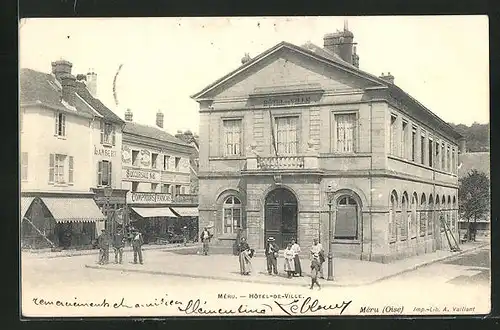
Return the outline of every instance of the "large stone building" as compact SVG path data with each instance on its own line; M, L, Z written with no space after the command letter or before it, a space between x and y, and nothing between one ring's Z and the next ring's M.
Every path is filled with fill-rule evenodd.
M84 78L79 82L71 72L72 65L69 61L60 60L52 63L52 73L39 72L29 69L20 69L20 145L22 242L26 246L36 246L51 245L67 247L72 246L89 246L96 235L96 221L101 227L105 226L104 216L94 201L96 195L90 188L98 189L104 186L110 186L119 192L121 188L121 162L117 150L121 150L121 136L123 121L93 96L96 75L92 72L85 76L91 83L87 86Z
M329 214L334 233L333 249L334 255L383 262L449 247L441 220L445 219L455 234L457 230L457 159L460 136L453 128L397 86L392 75L374 76L359 69L359 61L351 32L346 30L324 36L324 48L308 43L300 47L286 42L281 42L252 59L246 56L239 67L191 97L199 103L200 112L199 201L200 227L214 225L215 244L232 245L239 233L247 237L250 246L262 250L268 236L274 236L282 247L294 237L304 247L310 246L316 236L328 247ZM333 211L329 213L329 200Z
M190 159L193 149L191 145L167 133L163 128L164 114L159 111L156 115L156 126L144 125L133 122L133 114L130 109L125 112L126 123L123 129L122 172L122 188L129 191L127 195L127 201L130 223L143 232L147 242L160 240L167 241L174 235L187 234L189 239L194 239L197 235L198 224L197 195L191 193L191 178Z

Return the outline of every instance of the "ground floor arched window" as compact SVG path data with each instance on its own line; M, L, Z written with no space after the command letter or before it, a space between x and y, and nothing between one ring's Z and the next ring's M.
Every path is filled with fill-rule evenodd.
M224 200L223 207L223 234L230 234L237 233L238 229L241 228L242 211L241 202L237 197L233 196L229 196Z
M427 228L427 206L425 194L422 194L420 204L420 216L419 235L421 237L425 236Z
M427 216L428 214L427 221L428 219L427 234L429 235L433 235L434 231L434 200L432 195L430 195L429 200L428 207L428 211Z
M389 211L389 242L395 242L397 238L396 214L396 213L398 202L398 198L397 194L394 190L391 194L390 198Z
M355 240L359 239L358 230L359 219L358 218L358 204L354 198L350 196L343 195L337 199L336 212L336 216L334 236L335 239L344 239Z
M417 212L418 198L416 193L414 193L411 198L411 213L409 217L409 229L410 237L413 238L417 236L417 232L418 220L417 218L418 214Z

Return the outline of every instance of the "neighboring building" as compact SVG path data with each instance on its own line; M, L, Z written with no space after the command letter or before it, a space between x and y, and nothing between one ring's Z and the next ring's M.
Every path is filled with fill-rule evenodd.
M190 163L191 175L190 180L191 184L190 188L191 194L197 195L199 187L198 180L199 158L199 135L194 135L191 131L187 131L183 132L179 130L175 137L185 142L190 144L193 148L192 147L192 152L190 158Z
M190 157L193 149L190 144L176 138L163 130L163 113L157 112L156 127L144 125L133 122L133 113L128 109L125 115L126 122L123 131L122 164L122 188L128 190L127 203L130 210L130 223L144 232L146 241L167 240L173 234L181 234L185 230L190 231L190 239L194 239L197 235L198 209L197 195L190 194Z
M440 218L445 219L456 236L458 200L457 157L461 136L450 126L394 84L394 77L390 74L376 77L359 69L359 58L353 45L353 34L346 30L324 36L324 49L310 43L299 47L283 41L252 59L246 56L238 68L191 97L200 105L199 207L201 227L214 225L214 243L228 246L233 245L238 234L246 236L251 247L262 249L268 236L273 236L282 247L294 237L306 251L315 236L328 243L329 212L327 192L332 198L332 224L334 228L333 251L335 255L382 262L448 248Z
M463 178L472 170L476 170L484 173L490 178L490 152L470 152L468 153L461 153L459 156L459 161L458 174L459 178ZM489 213L486 217L476 220L476 227L478 235L489 235L490 229L490 224L491 216ZM459 230L467 230L469 223L467 219L463 219L459 218Z
M104 227L104 217L93 199L95 195L89 188L96 186L97 161L102 157L95 154L95 148L106 149L101 156L106 159L115 148L121 148L121 131L123 122L89 93L86 86L71 74L72 64L67 61L61 60L52 63L52 74L26 69L20 69L20 132L21 196L22 246L43 246L52 243L57 246L67 247L74 246L90 246L96 235L96 223ZM115 188L121 188L121 162L115 161L108 169L110 173L115 173L108 183ZM109 123L113 138L110 145L101 146L99 142L101 122Z

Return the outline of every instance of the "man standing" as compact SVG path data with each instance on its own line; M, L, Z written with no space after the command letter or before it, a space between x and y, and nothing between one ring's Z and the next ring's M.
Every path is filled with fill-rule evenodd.
M275 240L273 237L269 237L267 241L266 246L265 252L267 263L267 269L270 276L272 273L275 275L279 274L278 273L277 266L277 260L279 249L277 245L275 244Z
M119 263L122 264L123 252L124 247L125 243L125 238L122 233L119 232L115 234L113 242L113 246L115 255L115 263Z
M203 245L203 255L208 255L209 247L209 243L212 236L208 230L209 229L205 227L203 231L200 236L200 239Z
M100 250L99 253L99 264L104 265L102 264L107 264L109 261L109 250L110 240L108 235L105 229L102 229L101 233L98 238L98 246Z
M140 264L143 264L142 247L143 243L144 243L142 235L139 231L136 230L133 232L132 245L134 253L134 264L137 264L137 257L139 257L139 260Z
M314 240L313 238L313 244L311 248L311 261L316 259L319 263L319 269L317 272L320 278L324 280L323 268L323 264L325 260L324 254L324 250L322 246L318 241L319 240L315 238Z

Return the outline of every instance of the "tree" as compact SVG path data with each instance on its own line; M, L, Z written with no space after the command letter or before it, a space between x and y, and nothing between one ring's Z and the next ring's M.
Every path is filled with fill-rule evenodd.
M469 172L468 175L459 180L459 213L462 219L467 219L469 233L468 234L468 238L475 237L473 229L475 229L475 223L489 213L490 209L490 182L487 175L474 169ZM473 219L474 227L472 229L469 222Z

